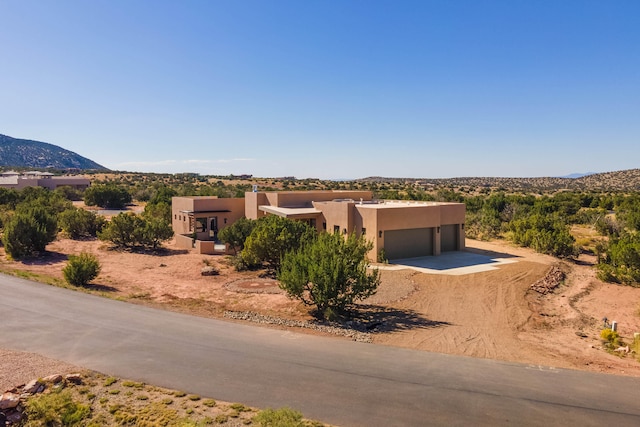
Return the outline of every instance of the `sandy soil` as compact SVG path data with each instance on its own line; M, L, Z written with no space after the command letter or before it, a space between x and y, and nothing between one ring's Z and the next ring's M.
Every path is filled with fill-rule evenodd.
M361 305L362 313L383 321L374 335L374 343L438 352L519 362L531 364L640 376L640 364L633 355L619 357L603 351L599 336L603 317L618 321L620 333L626 342L632 342L634 332L640 331L640 289L606 284L596 280L592 257L582 255L577 263L568 263L502 242L487 243L467 240L469 250L500 256L510 256L518 262L502 265L495 270L459 276L419 273L412 270L382 271L382 282L379 292ZM287 298L271 279L258 277L255 272L237 273L223 256L199 255L176 249L171 243L160 255L113 251L102 242L61 240L49 244L50 256L33 261L9 262L0 252L0 267L6 269L17 268L61 278L67 255L86 251L98 256L103 268L92 289L113 297L203 316L222 317L225 310L246 311L298 320L311 319L306 306ZM558 266L569 274L565 282L551 294L541 295L529 289L530 285L547 274L552 266ZM208 265L218 268L220 275L203 277L200 270ZM8 374L0 370L0 377ZM11 363L20 363L15 357Z

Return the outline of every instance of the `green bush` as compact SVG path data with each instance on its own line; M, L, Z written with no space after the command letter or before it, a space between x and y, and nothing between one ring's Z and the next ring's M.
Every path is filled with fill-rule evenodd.
M605 344L609 349L613 349L618 347L622 345L618 332L608 328L606 328L601 331L601 337Z
M84 201L87 206L98 206L113 209L123 209L126 205L132 201L131 194L124 188L114 184L97 184L86 189L84 193Z
M251 419L252 421L261 427L303 427L304 425L302 420L303 416L300 412L289 408L274 409L268 408L261 411Z
M57 220L55 214L51 214L46 208L39 206L34 207L18 209L15 214L11 216L5 226L3 237L3 242L7 254L16 259L31 255L34 252L41 252L45 250L47 244L54 240L57 232Z
M279 285L289 296L300 300L306 305L315 306L317 315L322 318L334 317L356 301L364 299L375 294L381 278L377 269L369 272L367 254L372 248L374 244L352 234L346 238L338 233L321 233L316 239L296 250L287 252L283 258L281 268L278 274Z
M64 211L59 215L58 220L59 226L63 232L67 234L72 239L77 239L85 237L96 237L98 232L102 230L107 221L104 218L84 209L73 208Z
M76 256L70 254L68 264L63 269L63 274L65 279L69 284L77 286L84 286L97 277L101 269L99 262L94 255L86 253L82 253Z
M34 396L27 401L26 410L28 420L25 425L28 427L35 426L73 426L80 425L83 421L89 417L91 412L88 406L74 402L71 393L66 390L61 390Z
M168 240L173 236L173 231L168 223L161 219L155 218L147 218L130 213L120 213L109 221L102 231L97 234L99 239L112 242L116 246L125 248L140 247L147 247L155 249L161 245L161 242Z

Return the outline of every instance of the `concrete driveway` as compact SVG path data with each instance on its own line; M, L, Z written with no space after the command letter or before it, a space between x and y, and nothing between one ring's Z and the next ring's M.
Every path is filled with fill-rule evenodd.
M388 265L378 265L377 268L384 270L393 270L412 269L423 273L432 274L459 275L471 274L485 271L494 270L503 265L517 262L517 257L511 256L507 254L502 254L488 255L465 251L457 251L453 252L445 252L438 256L429 256L403 259L391 260Z

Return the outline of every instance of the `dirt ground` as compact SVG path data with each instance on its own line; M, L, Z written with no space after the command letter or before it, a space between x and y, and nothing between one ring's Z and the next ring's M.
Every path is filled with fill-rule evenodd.
M640 363L634 354L618 357L603 350L599 336L603 317L618 321L620 334L627 343L632 341L634 332L640 331L640 289L601 283L595 276L594 258L583 254L576 263L568 263L502 242L480 242L467 239L468 250L500 257L509 256L517 262L501 265L494 270L464 275L428 274L407 270L381 272L382 282L378 293L360 305L362 312L381 323L373 334L373 343L437 352L518 362L534 365L558 367L640 376ZM0 251L0 269L19 269L61 278L67 255L88 252L95 254L102 264L102 271L91 288L112 297L202 316L222 317L225 310L247 311L294 320L311 320L308 309L300 303L287 298L272 279L258 277L255 272L236 273L224 256L199 255L175 248L170 242L160 255L113 251L103 242L59 239L48 246L49 256L34 261L10 262ZM543 296L530 289L531 284L544 277L554 265L567 272L567 278L554 292ZM201 272L206 265L219 269L219 275L203 276ZM10 372L0 372L0 377L7 376ZM321 333L304 329L299 332ZM10 363L20 363L15 357Z

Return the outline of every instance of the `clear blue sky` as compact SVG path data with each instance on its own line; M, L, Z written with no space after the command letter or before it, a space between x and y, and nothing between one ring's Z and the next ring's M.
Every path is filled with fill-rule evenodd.
M602 172L640 167L640 0L536 0L470 1L224 0L76 0L0 0L0 133L57 144L113 169L156 172L245 173L266 177L356 178L377 175L395 177L528 176L559 176L574 172Z

